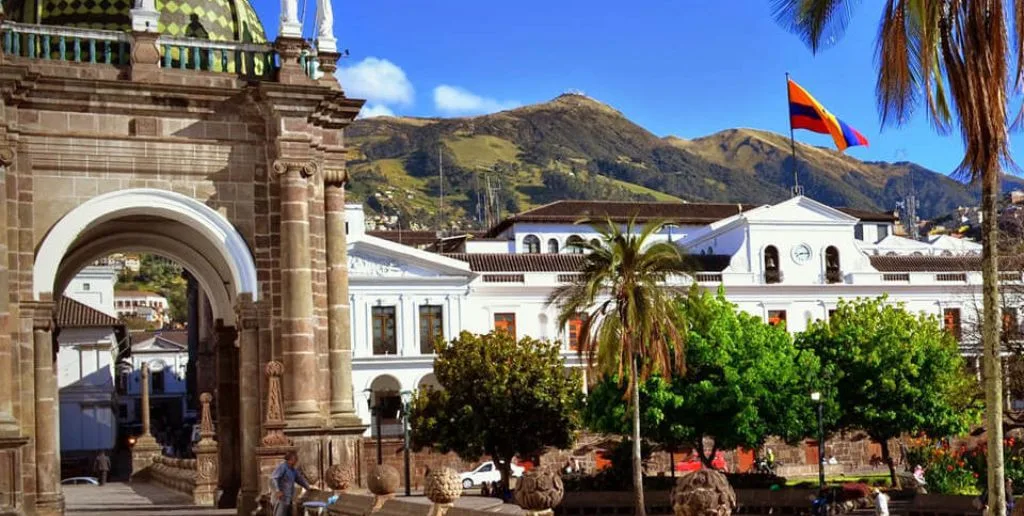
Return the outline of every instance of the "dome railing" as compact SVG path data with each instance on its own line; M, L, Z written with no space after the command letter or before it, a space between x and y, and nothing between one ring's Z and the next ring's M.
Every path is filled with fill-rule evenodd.
M130 62L130 37L126 32L27 24L4 21L0 25L0 39L5 54L32 59L82 63L126 65Z
M160 36L157 41L161 56L161 68L236 74L248 78L260 80L272 80L279 66L279 58L271 44L247 43L164 36Z

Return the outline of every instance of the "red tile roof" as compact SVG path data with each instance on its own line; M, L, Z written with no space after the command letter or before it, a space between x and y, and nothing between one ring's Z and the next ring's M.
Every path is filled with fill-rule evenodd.
M870 256L870 264L880 272L955 272L980 271L980 256ZM1020 271L1024 265L1024 256L1005 256L1000 259L1000 269L1009 272Z
M452 253L445 256L455 259L468 262L472 271L479 272L575 272L581 269L585 256L580 254L518 254L496 253ZM719 272L728 266L731 257L722 255L692 255L687 258L692 260L694 270Z
M641 223L653 220L665 220L678 224L699 225L708 224L755 208L760 205L730 203L636 202L566 200L554 202L510 217L500 222L488 231L487 236L497 236L515 223L574 223L587 218L601 219L610 218L616 222L628 222L631 218Z
M62 296L56 307L56 323L59 328L94 328L117 327L124 325L115 318L97 310L66 296Z

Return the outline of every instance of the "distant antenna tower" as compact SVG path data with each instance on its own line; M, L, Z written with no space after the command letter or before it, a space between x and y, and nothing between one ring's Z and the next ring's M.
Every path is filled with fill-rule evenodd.
M914 169L910 166L907 176L907 182L908 186L903 201L897 202L897 208L900 214L900 218L907 236L912 239L916 240L920 238L919 225L919 220L917 212L920 206L920 202L916 195L916 186L914 182ZM894 155L894 161L906 161L907 157L907 153L906 149L902 148L896 151Z
M438 238L443 237L444 219L444 185L443 162L443 145L439 145L439 160L439 200L438 211L437 234Z

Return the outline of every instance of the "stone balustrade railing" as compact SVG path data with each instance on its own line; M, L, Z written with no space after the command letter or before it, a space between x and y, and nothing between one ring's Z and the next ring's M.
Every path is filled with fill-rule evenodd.
M130 60L130 39L127 33L115 31L84 29L6 22L0 23L0 38L4 54L33 59L81 63L127 65Z
M271 79L279 66L277 54L271 44L244 43L161 36L157 41L161 56L161 68L238 74L248 78L260 80Z
M196 487L197 469L197 459L181 459L162 456L158 456L153 458L153 463L149 469L150 479L171 489L193 496Z

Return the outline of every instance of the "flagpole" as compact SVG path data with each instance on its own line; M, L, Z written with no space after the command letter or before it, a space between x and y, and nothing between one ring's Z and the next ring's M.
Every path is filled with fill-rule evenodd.
M792 161L792 170L794 179L793 194L794 196L798 195L799 189L800 189L797 172L797 161L795 141L794 130L792 123L792 114L790 111L791 100L790 87L789 89L790 76L789 72L786 72L787 106L787 114L789 122L791 143Z

